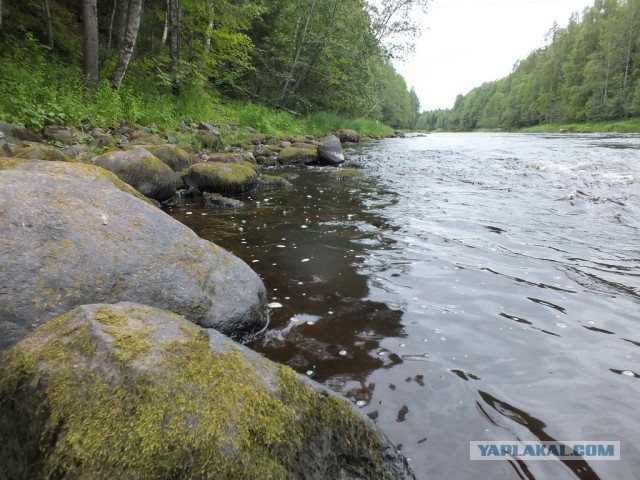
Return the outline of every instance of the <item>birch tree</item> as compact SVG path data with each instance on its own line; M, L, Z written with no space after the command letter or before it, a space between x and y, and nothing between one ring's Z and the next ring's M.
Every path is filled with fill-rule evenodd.
M137 38L139 29L142 12L142 0L130 0L124 36L119 50L118 57L113 73L112 84L114 88L119 88L124 78L132 56Z
M97 5L97 0L83 0L82 6L83 30L83 71L86 81L86 85L87 89L92 90L96 88L98 80L99 68L99 51Z

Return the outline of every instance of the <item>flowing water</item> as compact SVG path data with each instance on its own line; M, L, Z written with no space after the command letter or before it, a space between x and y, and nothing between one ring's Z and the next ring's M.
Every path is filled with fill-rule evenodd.
M167 210L202 236L239 255L261 275L268 290L272 309L269 331L251 347L344 394L379 424L407 456L419 479L640 479L640 137L604 135L434 134L361 146L346 153L351 161L363 167L363 180L338 180L326 169L278 170L269 173L290 175L294 190L260 190L244 197L246 208L221 212L206 209L200 199L181 201ZM621 461L469 461L470 440L608 440L621 441Z

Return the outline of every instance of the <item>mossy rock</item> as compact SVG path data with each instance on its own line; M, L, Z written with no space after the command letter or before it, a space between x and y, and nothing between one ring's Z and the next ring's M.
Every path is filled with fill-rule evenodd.
M153 155L166 164L175 172L181 172L200 162L195 156L174 145L156 145L154 146L148 146L144 148L153 154Z
M257 185L257 173L254 169L244 165L240 165L233 163L211 162L203 162L195 165L185 171L182 178L185 184L190 187L194 187L201 191L214 193L229 194L244 193L255 189Z
M95 164L114 173L122 180L135 188L144 195L162 201L167 199L175 194L177 188L181 183L179 178L171 168L153 155L149 150L140 147L124 151L109 151L93 160Z
M153 201L132 187L121 180L114 174L98 166L76 162L60 162L22 159L14 158L0 158L0 170L13 170L34 172L60 176L72 176L79 179L102 183L108 182L120 190L130 194L152 205L155 205Z
M205 148L213 150L218 151L224 148L223 142L220 136L200 131L197 133L196 138L201 144Z
M315 150L317 148L317 144L313 143L303 142L294 142L296 143L292 143L291 147L298 148Z
M211 162L234 163L239 164L250 163L255 164L255 160L254 156L246 152L221 152L209 156L208 161Z
M40 478L89 479L287 479L414 479L405 459L392 447L387 439L346 401L302 379L288 367L276 365L218 333L200 328L171 313L132 303L110 305L86 305L43 325L1 358L0 373L0 477L15 480Z
M5 140L10 143L18 143L21 141L25 141L37 143L43 143L43 140L39 136L28 129L20 125L11 124L1 121L0 122L0 130L4 135Z
M55 147L43 145L38 145L36 146L27 147L19 149L14 152L14 157L26 159L50 161L67 162L73 162L73 159L63 151Z
M218 193L204 193L205 202L205 206L212 209L235 209L244 207L244 202L240 200L225 197Z
M215 328L240 341L249 341L265 328L268 322L265 287L258 275L243 261L221 248L199 237L191 230L162 211L119 189L102 176L101 169L78 164L58 164L60 171L52 171L20 170L18 165L11 169L0 170L0 328L0 352L16 343L37 326L80 305L124 301L136 301L175 312L204 327ZM73 172L65 173L63 165L74 167ZM88 179L92 174L100 178L94 181Z
M356 131L349 129L343 129L336 133L336 135L342 143L356 143L360 142L360 135Z
M167 140L163 139L158 136L151 133L137 130L132 132L129 136L130 143L140 145L157 145L168 144Z
M331 172L331 176L338 179L343 180L355 180L364 178L365 176L364 172L361 171L363 170L346 168L345 169L341 169Z
M303 148L289 147L284 149L279 153L278 162L283 165L308 165L316 163L319 157L318 155L317 148Z
M65 145L72 145L83 141L89 136L86 134L77 130L56 126L45 126L43 130L43 136L48 140L61 143Z
M279 176L265 175L261 175L258 179L258 186L263 187L271 187L289 189L294 187L288 180L284 178Z

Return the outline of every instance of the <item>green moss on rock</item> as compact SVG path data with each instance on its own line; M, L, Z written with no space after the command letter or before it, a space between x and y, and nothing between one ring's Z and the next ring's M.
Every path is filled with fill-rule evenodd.
M303 164L311 164L317 162L318 158L318 153L316 148L305 148L287 147L279 153L278 160L282 165Z
M144 147L156 157L166 164L175 172L181 172L200 161L193 155L188 153L184 150L174 145L156 145Z
M381 479L412 478L406 463L390 461L388 447L378 432L345 401L334 395L316 392L287 367L279 367L216 333L199 328L173 314L130 303L84 306L38 329L2 357L0 365L0 477L18 480L37 478L94 479L132 478L139 479L289 479L362 478ZM134 356L122 354L142 344ZM126 335L128 339L125 346L118 338Z
M257 184L257 173L254 168L233 163L211 162L204 162L193 166L186 171L183 176L184 183L190 187L198 188L200 191L225 194L243 193L255 189Z
M54 147L42 145L34 146L22 148L14 152L14 157L28 159L50 161L73 162L72 158L60 149Z
M288 180L284 178L279 176L265 175L261 175L258 179L258 185L262 187L273 187L289 189L294 187Z

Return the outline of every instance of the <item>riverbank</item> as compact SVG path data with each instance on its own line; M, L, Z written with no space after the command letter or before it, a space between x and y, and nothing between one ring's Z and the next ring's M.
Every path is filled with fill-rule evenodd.
M0 57L0 121L23 125L35 133L40 133L45 126L61 126L86 131L92 127L105 129L117 127L123 121L131 125L150 126L155 130L178 130L195 127L202 122L217 125L234 125L240 129L222 129L221 133L226 144L234 144L249 138L245 127L250 127L262 133L277 136L307 135L324 136L341 129L353 129L361 135L390 136L395 131L390 127L370 118L347 118L332 113L316 112L303 115L284 109L273 108L246 100L233 99L203 85L185 86L178 91L153 79L141 68L132 68L128 74L130 81L115 90L107 78L102 78L94 92L87 92L84 87L85 78L77 67L51 55L44 47L36 42L24 42L16 46L13 55Z
M547 124L524 128L519 131L526 133L550 133L561 132L584 133L636 133L640 132L640 118L632 118L632 119L582 123L570 124Z
M45 126L40 136L21 126L0 123L2 155L14 155L0 160L0 222L5 226L0 241L0 351L0 417L0 478L46 477L51 470L69 476L191 478L206 470L225 478L308 478L308 472L321 472L328 477L413 479L409 464L371 420L347 402L285 366L270 362L233 341L246 343L264 330L269 318L266 287L248 265L151 205L189 187L188 195L246 192L266 183L271 188L292 188L283 177L261 175L259 166L343 163L341 143L361 140L356 132L344 130L322 142L311 136L280 138L231 125L214 126L204 123L175 132L153 128L133 129L124 120L114 129L93 128L90 132ZM244 149L223 143L221 130L249 135ZM40 389L22 388L40 381ZM175 146L187 137L194 143Z

